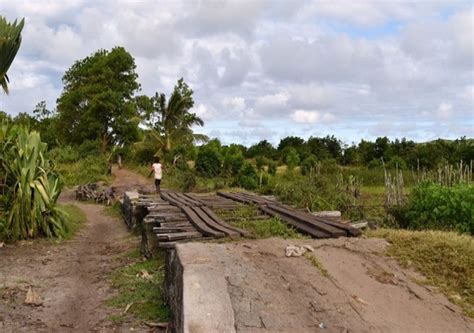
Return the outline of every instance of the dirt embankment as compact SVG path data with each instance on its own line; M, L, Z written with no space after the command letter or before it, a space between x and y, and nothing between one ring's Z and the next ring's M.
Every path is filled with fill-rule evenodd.
M415 282L420 276L409 270L402 268L394 261L384 257L382 253L387 243L380 239L351 239L342 238L329 240L293 240L272 239L232 244L217 244L209 247L223 267L235 315L237 332L442 332L474 332L474 321L464 316L459 308L451 303L441 294L432 288L420 285ZM307 257L285 257L285 247L289 244L309 244L316 249L310 255L318 259L312 261Z

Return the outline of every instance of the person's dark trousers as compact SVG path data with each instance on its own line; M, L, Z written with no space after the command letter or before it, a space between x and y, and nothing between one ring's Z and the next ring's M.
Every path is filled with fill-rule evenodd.
M155 181L156 193L158 194L160 193L160 189L161 179L155 179Z

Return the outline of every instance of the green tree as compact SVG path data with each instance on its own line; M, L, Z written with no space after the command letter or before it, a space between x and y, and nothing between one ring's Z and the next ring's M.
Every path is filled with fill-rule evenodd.
M137 101L142 118L145 120L145 125L151 129L149 134L146 139L150 139L157 144L158 150L165 154L171 151L174 146L193 143L195 141L207 141L207 136L200 134L195 134L192 129L192 126L204 126L203 120L190 110L194 107L193 91L181 77L176 84L169 100L167 100L166 95L162 93L149 98L145 96L138 96Z
M288 167L288 170L292 170L300 163L300 159L298 154L295 148L289 147L288 147L284 149L285 164L286 163Z
M16 19L13 23L6 22L8 21L2 16L0 16L0 84L4 92L8 94L8 88L9 78L7 73L20 47L22 38L21 34L24 24L24 18L18 23Z
M138 135L138 129L139 119L135 100L133 96L140 86L137 81L136 67L134 59L123 47L116 47L111 50L100 50L86 58L76 61L63 77L64 90L57 102L57 110L59 115L58 123L62 136L68 143L79 144L85 140L100 140L103 153L112 145L134 142Z

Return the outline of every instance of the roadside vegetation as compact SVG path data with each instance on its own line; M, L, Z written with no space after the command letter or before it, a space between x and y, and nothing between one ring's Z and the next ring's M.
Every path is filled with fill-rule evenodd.
M113 315L111 319L116 322L123 322L135 318L141 321L148 322L167 322L170 316L169 309L165 303L163 294L164 272L164 253L160 252L152 259L144 260L137 251L133 251L127 254L128 265L119 268L114 271L110 277L112 284L118 291L117 295L107 300L107 304L120 310L119 314Z
M366 236L385 238L390 244L387 250L388 255L397 259L403 266L414 268L425 276L426 280L417 282L435 286L453 302L461 306L467 315L474 318L474 241L472 236L459 234L454 232L428 231L416 231L385 229L367 231Z

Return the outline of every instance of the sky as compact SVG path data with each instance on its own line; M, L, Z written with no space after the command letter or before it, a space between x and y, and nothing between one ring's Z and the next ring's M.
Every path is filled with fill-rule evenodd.
M228 143L252 144L264 139L276 144L283 137L292 135L302 137L334 135L347 143L384 136L394 139L404 137L420 142L439 138L474 137L474 2L457 0L435 1L367 0L227 0L205 1L181 0L166 1L72 0L40 1L0 0L0 13L10 20L25 17L22 46L9 72L11 94L0 96L0 109L12 115L32 111L38 102L45 100L49 109L53 109L62 90L61 77L76 60L86 57L101 48L125 47L135 59L142 89L139 94L170 93L180 76L194 89L195 111L205 122L205 126L195 130Z

